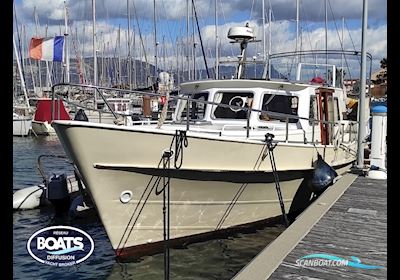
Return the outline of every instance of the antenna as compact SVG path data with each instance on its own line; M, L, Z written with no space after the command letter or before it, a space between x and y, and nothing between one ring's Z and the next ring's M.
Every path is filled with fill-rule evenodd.
M245 52L247 47L247 44L251 42L260 42L260 40L255 40L253 29L250 27L248 22L245 27L232 27L229 29L227 37L232 40L230 43L239 43L241 51L240 55L238 55L239 61L239 66L237 74L237 78L241 80L244 70L244 65L246 60L246 56Z

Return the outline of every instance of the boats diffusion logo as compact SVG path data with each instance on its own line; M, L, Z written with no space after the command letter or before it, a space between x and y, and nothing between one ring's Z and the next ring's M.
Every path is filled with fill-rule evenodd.
M36 260L47 265L58 266L71 266L85 261L93 253L94 247L94 242L90 235L78 228L67 226L51 226L35 232L29 239L27 243L27 249L30 255Z
M363 264L359 258L351 256L351 260L347 260L333 255L323 254L310 254L296 260L296 265L299 266L306 267L326 266L339 267L348 266L356 268L367 269L381 269L385 267L372 265Z

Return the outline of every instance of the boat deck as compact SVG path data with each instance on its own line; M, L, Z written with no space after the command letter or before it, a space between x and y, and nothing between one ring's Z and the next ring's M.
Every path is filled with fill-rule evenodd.
M309 207L297 218L295 222L262 251L233 278L234 280L249 279L371 279L387 279L387 180L375 180L352 174L347 174L327 190ZM296 261L309 254L328 254L352 261L351 256L358 258L365 265L381 266L384 268L374 269L357 268L350 266L298 266Z

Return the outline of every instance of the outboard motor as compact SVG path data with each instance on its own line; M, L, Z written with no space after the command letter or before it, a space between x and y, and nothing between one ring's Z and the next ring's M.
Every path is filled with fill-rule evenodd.
M334 169L329 165L325 162L320 154L318 154L318 158L314 164L314 168L311 179L310 188L314 193L317 197L318 196L329 186L334 182L334 180L338 175Z
M79 109L74 118L74 120L79 121L88 121L88 118L83 109Z
M70 198L68 190L67 181L67 177L65 173L59 175L55 175L55 174L51 177L47 187L46 198L51 202L55 209L55 217L65 217L68 213L70 206Z

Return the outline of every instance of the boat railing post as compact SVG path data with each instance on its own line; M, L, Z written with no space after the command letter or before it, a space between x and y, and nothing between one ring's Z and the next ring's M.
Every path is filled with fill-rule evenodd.
M312 120L312 144L316 144L314 143L315 139L315 125L316 121L314 120Z
M57 115L59 121L61 118L60 113L61 107L60 102L61 104L62 100L61 98L58 98L57 105L58 110Z
M352 121L349 125L349 142L353 141L352 140L352 130L353 124Z
M247 111L247 118L246 133L246 137L249 138L249 133L250 119L250 115L251 109L248 108Z
M189 98L188 96L187 100L186 109L186 130L189 131L189 124L190 126L189 119L190 116L189 111L189 104L190 106L189 101L190 103Z
M286 133L285 142L288 142L288 137L289 127L288 129L289 121L289 117L286 117Z
M95 93L98 92L100 96L110 111L113 115L116 120L117 118L117 117L114 111L111 107L107 101L104 97L100 90L99 91L98 87L95 87ZM101 111L97 109L97 102L95 102L94 105L94 110L99 112L99 120L101 123Z
M52 89L52 99L51 114L51 121L55 120L54 119L54 108L53 110L55 96L55 92L54 87L55 87L53 84Z
M342 123L341 124L341 142L344 143L344 125L346 124Z

